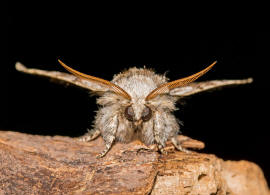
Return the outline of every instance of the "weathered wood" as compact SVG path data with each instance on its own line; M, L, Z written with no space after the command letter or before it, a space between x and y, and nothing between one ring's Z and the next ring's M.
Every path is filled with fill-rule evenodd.
M254 195L259 194L263 195L270 194L261 169L255 164L245 161L236 162L228 161L224 161L210 154L205 154L194 152L187 154L182 152L174 151L171 144L169 142L167 149L169 153L163 156L154 150L150 150L141 143L137 141L127 144L123 144L117 143L105 157L100 159L96 159L96 155L103 150L104 145L102 139L100 138L88 143L80 142L76 139L68 137L56 136L52 137L48 136L43 136L31 135L14 132L0 131L0 194L227 194L237 194ZM199 149L204 147L204 143L180 135L179 139L183 140L183 146L186 147Z

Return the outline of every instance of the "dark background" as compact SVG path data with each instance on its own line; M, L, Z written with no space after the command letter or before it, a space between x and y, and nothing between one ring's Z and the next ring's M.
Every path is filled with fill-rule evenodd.
M192 74L199 71L217 59L218 64L208 73L198 80L254 78L254 83L249 85L233 87L193 96L178 105L180 109L175 114L184 124L181 129L183 134L205 142L206 146L203 152L216 154L220 158L231 160L247 160L255 162L262 168L269 183L270 179L270 164L268 147L269 133L268 119L269 103L267 69L266 63L263 59L266 55L264 44L267 32L253 24L250 19L245 25L244 17L234 21L235 26L231 26L227 20L216 20L216 16L209 19L203 19L199 17L191 21L188 15L182 15L180 10L169 10L165 11L161 9L128 7L119 10L113 9L108 5L99 7L95 6L69 3L61 4L28 4L24 3L9 4L8 23L8 49L7 76L7 92L4 93L8 103L3 106L8 108L0 125L0 129L43 135L63 135L75 137L84 134L91 125L97 108L94 97L90 97L86 91L77 88L67 87L50 82L46 79L20 73L15 71L14 66L15 62L19 61L29 67L50 70L66 71L57 62L58 57L76 70L109 80L113 75L126 68L135 66L140 67L144 65L153 68L159 73L168 72L167 76L172 80Z

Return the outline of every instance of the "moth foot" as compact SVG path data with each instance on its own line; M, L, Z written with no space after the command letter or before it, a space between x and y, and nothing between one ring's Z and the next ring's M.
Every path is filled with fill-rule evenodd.
M166 149L165 148L161 148L163 149L160 149L160 152L165 155L169 154L168 153Z
M98 159L104 157L108 152L110 148L106 148L105 150L100 153L95 157Z
M105 156L109 151L111 149L112 145L113 142L108 142L110 143L106 143L106 148L100 153L95 157L97 158L101 158Z
M137 149L137 153L140 153L142 151L155 152L159 152L163 154L167 154L167 150L166 147L164 148L161 146L159 150L159 146L156 144L152 144L150 145L145 145L141 146Z
M171 139L172 142L175 148L180 151L187 153L191 153L192 152L182 147L180 141L175 137Z
M105 151L101 152L100 154L96 155L97 160L98 159L101 158L105 156L107 152L103 152Z
M161 154L167 155L168 154L168 150L167 152L166 147L162 147L164 146L158 144L157 147L158 145L158 150L159 150Z

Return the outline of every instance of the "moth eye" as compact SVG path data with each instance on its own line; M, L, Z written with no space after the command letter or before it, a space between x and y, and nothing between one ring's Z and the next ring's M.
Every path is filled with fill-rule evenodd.
M142 114L141 118L143 118L141 119L145 122L151 119L152 115L152 110L148 107L146 106L143 111Z
M134 111L132 107L133 106L128 106L127 108L126 106L125 112L125 116L129 121L133 121L134 119L134 115L135 117Z

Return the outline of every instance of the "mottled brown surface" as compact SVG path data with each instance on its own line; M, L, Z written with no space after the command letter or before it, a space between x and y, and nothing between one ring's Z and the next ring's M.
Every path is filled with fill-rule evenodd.
M220 160L213 155L196 153L187 154L182 152L174 152L169 142L168 155L160 155L158 152L149 150L138 141L127 144L115 144L111 151L102 159L96 159L95 156L105 148L102 139L98 139L88 143L80 142L73 138L57 136L54 137L30 135L13 132L6 132L0 131L0 194L150 194L227 194L270 194L261 169L256 165L252 163L244 161L236 162ZM204 148L204 143L181 136L180 140L185 140L182 146L193 148Z

